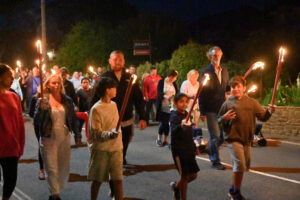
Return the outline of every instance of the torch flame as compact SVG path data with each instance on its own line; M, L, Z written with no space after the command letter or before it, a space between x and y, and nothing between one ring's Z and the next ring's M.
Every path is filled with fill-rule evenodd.
M248 93L255 92L257 88L257 87L258 86L254 85L246 92Z
M14 69L16 70L16 73L18 73L18 68Z
M37 48L37 50L41 55L42 53L42 45L40 40L37 40L36 44Z
M94 74L96 74L96 72L95 72L93 67L91 66L89 66L89 71L93 73Z
M132 84L135 84L136 80L137 80L137 76L135 74L131 75L133 76L133 80Z
M279 52L281 56L281 62L285 61L284 60L284 56L286 51L282 46L279 51Z
M206 85L207 81L210 80L209 74L204 74L205 78L203 82L203 85Z
M18 59L16 63L18 67L21 67L21 63Z
M39 59L38 58L36 61L35 59L35 62L38 66L40 63Z
M263 69L264 65L264 63L259 61L253 64L253 70L258 69L256 68L260 68Z
M55 70L53 69L51 69L51 71L52 75L56 74Z
M45 70L46 65L44 64L43 63L42 70L42 71L46 71Z

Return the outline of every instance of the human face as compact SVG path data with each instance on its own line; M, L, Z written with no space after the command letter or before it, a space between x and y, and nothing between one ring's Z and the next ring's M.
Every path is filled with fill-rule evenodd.
M51 78L48 83L47 88L49 89L50 93L54 94L54 93L58 94L56 93L61 93L62 86L61 83L61 79L59 77L55 76Z
M109 60L109 64L111 65L112 70L116 72L117 71L121 71L125 64L125 62L124 55L121 53L114 53L116 54L112 54Z
M112 88L107 88L106 90L106 94L110 99L116 97L116 88L114 87Z
M246 86L245 88L241 83L239 83L237 84L232 87L231 88L231 94L235 97L239 99L241 98L246 90Z
M177 110L178 111L182 113L186 113L185 112L187 108L188 104L189 101L187 97L181 97L175 104L175 106Z
M170 82L172 83L176 81L177 77L178 76L171 76L169 77L168 77Z
M198 74L194 74L190 76L189 75L189 80L193 86L194 85L197 83L199 76Z
M14 79L13 74L10 70L6 72L0 77L0 87L7 89L7 90L10 89L11 85L12 84Z
M32 71L33 72L33 76L38 77L39 75L39 69L36 67L34 67Z
M84 90L88 90L89 88L89 81L87 80L83 80L81 83L81 85Z
M152 69L150 73L151 75L152 76L156 76L157 75L157 71L158 70L154 69L153 70Z
M214 50L212 56L210 58L211 64L216 67L219 67L220 66L220 62L222 57L222 51L218 50Z

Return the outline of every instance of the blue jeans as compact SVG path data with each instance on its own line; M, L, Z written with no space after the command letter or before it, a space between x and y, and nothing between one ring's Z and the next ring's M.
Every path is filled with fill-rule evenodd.
M215 113L206 113L206 117L208 130L210 138L209 141L209 157L212 163L213 164L220 163L219 154L219 146L221 146L224 141L223 133L220 129L217 120L217 114Z

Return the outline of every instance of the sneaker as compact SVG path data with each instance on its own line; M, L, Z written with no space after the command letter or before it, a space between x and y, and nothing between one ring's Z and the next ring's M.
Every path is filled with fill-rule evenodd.
M230 198L230 200L247 200L240 194L242 193L238 192L229 191L228 195Z
M166 146L170 144L166 141L165 140L162 144L162 146Z
M233 189L229 189L228 196L230 200L234 200L234 193Z
M157 139L156 142L157 146L162 147L163 145L163 144L161 140Z
M171 181L170 186L173 192L173 199L176 200L180 200L180 191L177 187L176 189L176 182L172 182Z
M220 163L214 163L213 165L212 163L212 168L214 168L218 170L225 170L225 166Z

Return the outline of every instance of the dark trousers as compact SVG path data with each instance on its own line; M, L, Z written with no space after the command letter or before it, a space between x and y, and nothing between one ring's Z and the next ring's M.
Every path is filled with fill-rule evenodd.
M159 135L163 135L164 134L166 136L170 135L169 134L169 123L170 113L161 112L160 123L158 133Z
M127 159L126 158L126 155L129 144L134 134L134 129L133 125L129 125L131 126L122 127L121 130L122 130L122 134L123 150L123 160Z
M39 131L37 125L34 124L34 129L35 133L38 143L39 146L38 151L38 157L40 169L44 169L43 159L42 158L40 148L39 142L40 136Z
M151 99L147 102L146 103L146 121L148 125L149 123L149 118L151 110L153 110L153 105L156 105L156 99Z
M4 180L2 181L4 182L3 187L3 198L9 198L12 194L16 185L17 177L18 159L17 157L7 157L5 158L1 158L0 161L0 166L2 167L3 175Z

